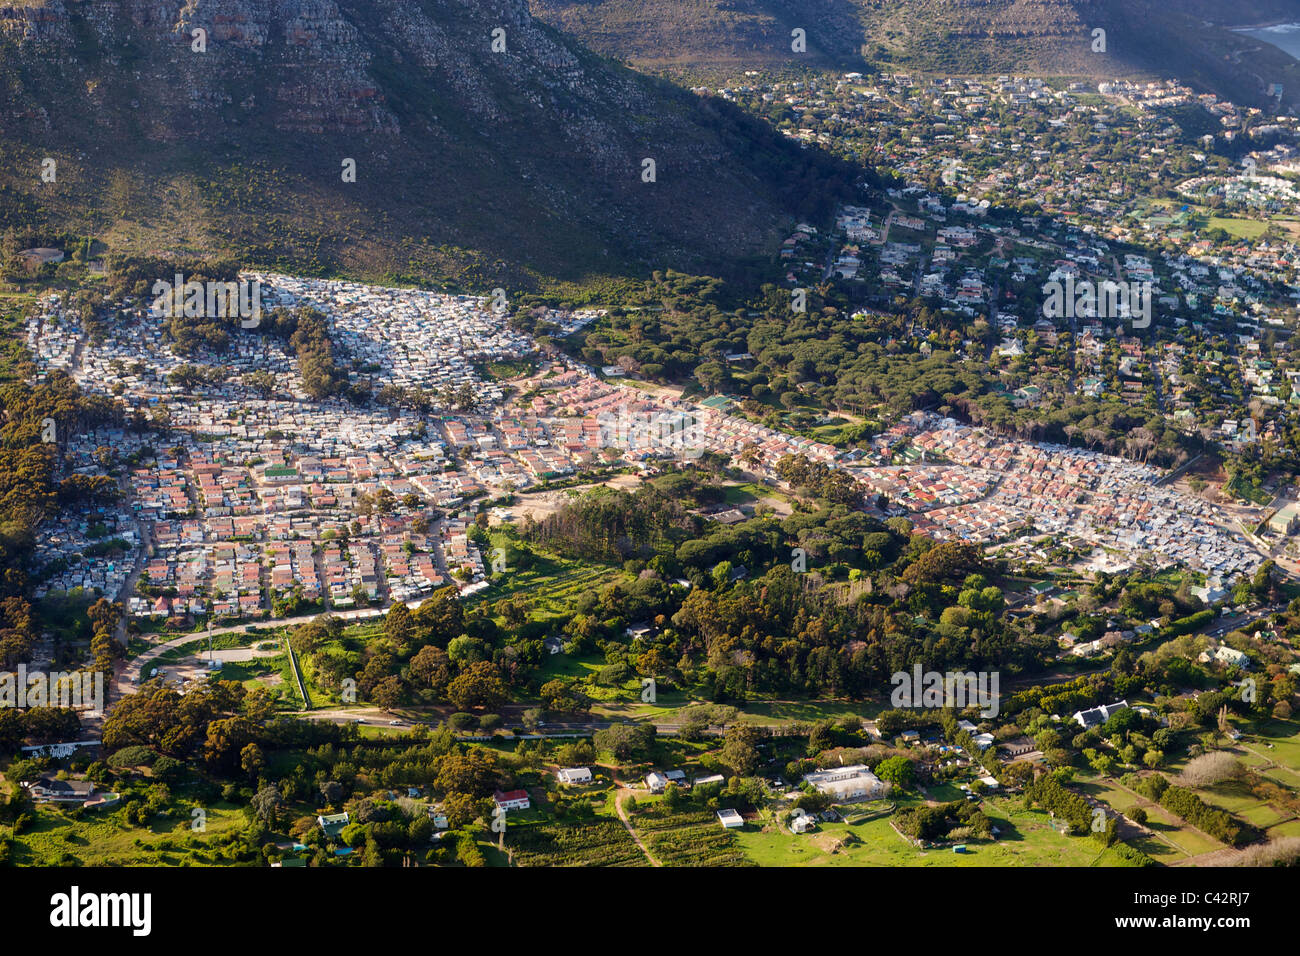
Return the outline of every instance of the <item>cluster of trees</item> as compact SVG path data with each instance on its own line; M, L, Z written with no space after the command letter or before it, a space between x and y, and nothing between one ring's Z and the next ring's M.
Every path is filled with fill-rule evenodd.
M1001 592L987 576L994 572L976 547L958 543L939 543L915 534L903 519L880 521L850 507L821 500L782 519L762 515L727 526L708 524L686 507L707 500L715 489L700 474L680 473L657 480L633 493L598 492L569 503L543 522L526 526L522 535L536 544L578 557L620 559L639 579L576 598L573 615L559 625L573 652L603 651L610 665L625 661L630 671L678 686L696 686L719 702L757 692L862 695L920 659L928 669L985 665L1023 670L1054 649L1051 638L1024 632L1005 615ZM622 626L639 621L651 622L657 633L628 642L621 637ZM682 577L692 586L687 591L668 582Z
M335 363L332 343L329 337L325 316L317 310L301 306L293 311L294 327L288 341L296 352L303 389L312 398L318 400L333 396L362 397L349 384L347 373Z
M358 696L389 709L413 700L429 703L449 703L462 712L494 711L510 697L511 688L527 684L545 656L540 639L516 642L507 647L498 626L482 610L467 616L453 588L443 588L427 599L414 611L399 603L385 615L383 637L353 648L342 640L343 622L331 616L319 617L296 628L289 641L322 686L340 692L345 680L354 680ZM552 687L552 698L561 699L566 695Z
M238 767L242 751L251 744L266 746L276 738L272 723L275 705L271 695L263 689L249 691L241 683L230 681L210 681L183 696L156 679L142 684L137 693L122 699L105 719L103 726L103 746L109 752L128 746L140 746L179 760L200 759L215 772L227 773Z
M0 386L0 664L7 668L28 660L36 636L28 594L35 533L41 521L59 507L105 503L118 498L117 484L105 476L71 475L56 484L59 444L79 429L122 424L122 407L106 396L84 396L67 374L55 373L35 386L17 382ZM49 441L48 425L53 422L53 441Z
M1167 777L1160 774L1154 774L1140 779L1130 776L1125 778L1126 784L1166 808L1203 832L1231 846L1238 846L1253 842L1260 836L1258 830L1223 810L1209 806L1190 790L1170 783Z
M703 519L688 512L680 499L660 490L654 483L645 483L632 492L599 488L566 505L539 522L528 520L523 530L523 537L561 555L590 560L622 560L633 557L648 558L679 543L698 536L703 527Z
M861 486L851 475L841 469L832 469L824 463L810 461L805 456L785 455L777 462L776 471L781 478L791 484L794 488L812 496L838 504L853 506L860 505L863 496Z
M11 756L17 754L26 741L30 740L35 743L51 743L74 739L82 727L76 711L67 708L45 707L34 707L23 709L5 707L0 709L0 755Z
M893 816L893 822L900 831L920 841L929 842L948 840L956 842L970 837L985 838L991 836L992 824L988 817L975 805L964 800L960 800L932 807L924 806L899 809Z
M1065 821L1073 835L1084 835L1091 830L1093 815L1092 809L1084 798L1066 788L1056 774L1043 774L1026 786L1024 790L1024 800L1027 808L1039 806Z
M469 410L475 408L479 403L475 388L468 383L454 389L449 386L435 391L427 390L419 386L404 387L393 384L384 385L374 393L375 401L382 405L397 408L407 408L425 415L436 407L453 408L461 410Z

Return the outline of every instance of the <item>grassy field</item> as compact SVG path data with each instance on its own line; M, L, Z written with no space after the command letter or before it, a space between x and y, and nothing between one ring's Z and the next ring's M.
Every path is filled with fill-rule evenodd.
M864 720L871 719L883 709L883 705L870 701L826 700L765 700L737 703L739 721L767 725L826 720L838 721L850 717L858 717ZM593 708L593 712L606 716L629 720L654 720L661 723L671 723L680 708L710 702L702 698L684 692L660 691L654 704L641 703L635 693L630 692L627 700L606 702ZM597 667L604 663L600 658Z
M524 569L511 568L502 581L468 598L465 602L469 607L486 601L492 603L520 592L530 599L532 617L543 621L560 616L570 610L573 599L581 593L598 590L624 576L621 568L588 564L535 552L535 557L531 567ZM500 533L492 535L492 548L506 547L510 536Z
M1223 848L1222 844L1189 826L1174 815L1149 799L1133 793L1112 781L1097 777L1085 778L1081 776L1076 778L1075 789L1102 801L1124 815L1135 806L1141 806L1148 814L1148 827L1154 835L1133 841L1135 846L1159 862L1167 864Z
M1208 220L1208 229L1221 228L1234 238L1257 239L1264 233L1268 226L1268 222L1251 219L1211 216Z
M1148 827L1154 834L1133 844L1159 862L1170 863L1224 848L1223 844L1193 828L1159 805L1134 793L1115 781L1092 776L1075 778L1078 789L1125 814L1134 806L1141 806L1148 814ZM1238 725L1244 736L1232 746L1223 748L1260 776L1295 795L1300 789L1300 724L1296 720L1273 720ZM1265 799L1253 792L1245 781L1231 780L1210 786L1194 788L1197 795L1206 803L1223 810L1260 829L1269 838L1300 835L1300 816L1280 799ZM1185 754L1170 760L1162 772L1174 782L1189 759Z
M124 810L76 812L44 805L37 809L35 826L13 838L12 858L15 865L175 865L187 861L195 866L221 862L208 853L208 844L227 832L238 829L244 825L243 813L229 804L206 808L206 831L191 832L191 817L179 809L170 817L158 817L147 828L127 825Z
M778 827L770 818L733 832L748 858L763 866L894 866L905 867L940 866L1121 866L1119 859L1090 839L1066 836L1051 828L1046 812L1025 810L1019 798L997 798L984 801L984 811L1001 831L995 841L967 840L967 853L957 854L951 848L919 850L893 830L889 817L881 817L855 826L844 823L819 823L815 831L798 836Z

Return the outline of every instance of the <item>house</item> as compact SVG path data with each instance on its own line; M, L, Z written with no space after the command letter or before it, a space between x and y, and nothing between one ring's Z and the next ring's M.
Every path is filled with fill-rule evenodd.
M434 827L438 830L445 830L449 828L449 822L444 810L439 806L430 805L427 808L428 815L432 821Z
M318 815L317 822L324 833L328 836L336 836L349 824L350 820L348 811L335 814Z
M1033 740L1024 736L1004 742L999 749L1004 756L1012 758L1020 757L1034 752L1037 748Z
M568 768L557 770L556 775L560 783L564 785L574 785L591 784L593 777L591 770L586 767L580 767L578 768Z
M1085 729L1107 722L1113 714L1129 706L1125 699L1115 703L1077 712L1071 718Z
M522 789L518 789L507 792L498 791L494 792L494 801L497 808L504 811L513 810L528 810L531 805L530 799L526 791Z
M668 781L666 777L657 772L652 772L645 777L646 784L652 793L662 793L666 788Z
M721 825L727 829L743 827L744 821L740 814L734 809L726 809L717 812L717 816Z
M803 834L815 828L815 819L811 816L805 813L801 813L791 818L790 825L791 831L796 834Z
M873 799L884 796L889 791L889 785L878 778L864 765L853 765L829 770L818 770L803 777L804 783L812 785L818 792L828 795L839 801L848 801L866 799Z
M32 799L37 802L77 803L83 804L92 799L96 788L91 781L64 780L49 776L45 776L25 785Z
M663 775L668 784L674 784L680 787L688 786L685 772L681 770L668 770Z
M1245 669L1249 669L1250 665L1250 660L1244 652L1233 648L1221 645L1214 651L1214 659L1230 666L1235 666Z

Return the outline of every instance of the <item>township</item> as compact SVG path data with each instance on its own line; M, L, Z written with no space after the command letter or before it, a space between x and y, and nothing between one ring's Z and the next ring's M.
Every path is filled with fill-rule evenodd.
M351 359L352 375L391 385L471 392L471 408L423 416L412 410L308 399L298 380L296 356L276 340L252 334L237 336L228 352L184 359L161 347L161 322L140 303L126 301L118 324L107 338L92 345L76 316L51 295L27 328L27 344L43 371L64 370L86 391L117 394L129 408L157 421L165 407L171 436L164 440L118 429L73 436L64 452L73 472L103 473L101 448L138 461L125 481L125 503L81 518L63 516L45 527L38 554L47 571L42 591L80 587L126 598L134 616L206 615L222 618L265 616L284 595L341 609L363 602L417 601L439 586L482 587L485 558L467 538L468 502L531 489L603 464L648 469L652 459L714 451L730 457L753 445L766 472L788 453L828 462L836 455L832 447L776 432L704 405L652 397L563 358L543 361L534 375L513 383L528 401L508 402L502 386L479 375L477 365L521 358L537 348L480 299L281 276L259 276L270 307L311 304L329 316L332 341ZM188 363L224 370L212 384L177 385L173 373ZM274 393L257 392L243 381L252 371L272 374ZM93 557L100 539L124 544L126 558ZM562 331L578 329L596 313L553 316ZM153 598L126 591L134 565ZM430 506L449 515L430 523Z
M606 378L558 353L546 355L507 389L481 372L485 366L538 354L537 345L479 298L275 275L258 275L272 307L310 304L328 316L332 339L351 364L349 375L378 383L470 392L469 406L432 412L309 398L301 389L295 355L275 339L250 333L235 336L229 352L197 355L196 363L224 372L209 383L185 387L173 381L182 359L163 346L160 322L140 303L122 302L122 319L103 341L90 342L76 315L51 295L27 327L27 344L43 372L65 370L87 391L115 394L132 410L169 421L169 438L117 429L77 435L65 443L65 462L74 472L102 474L105 448L133 463L123 479L124 502L86 516L49 521L39 538L45 590L81 587L123 598L135 616L211 615L215 618L258 618L278 611L287 598L325 608L419 600L438 587L483 588L487 559L466 535L478 499L499 498L604 467L650 473L658 460L717 453L777 486L776 463L788 454L853 472L876 497L871 511L909 516L918 532L995 544L1035 530L1067 534L1109 552L1150 555L1222 579L1254 569L1262 559L1210 504L1158 486L1159 470L1090 451L1004 439L930 414L914 413L877 438L869 452L843 455L830 445L776 431L727 413L725 400L690 401ZM591 313L554 313L552 321L571 332L597 317ZM244 379L255 371L272 375L275 389L253 389ZM900 444L923 456L919 463L891 465Z

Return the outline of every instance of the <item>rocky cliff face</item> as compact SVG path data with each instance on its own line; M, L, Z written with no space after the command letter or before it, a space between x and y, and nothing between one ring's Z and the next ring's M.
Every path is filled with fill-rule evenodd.
M325 243L324 265L338 264L344 241L386 260L397 241L475 249L497 259L533 258L545 246L551 261L527 263L541 271L589 258L628 256L648 266L686 266L693 260L758 250L777 225L823 200L816 160L725 107L616 66L534 19L523 0L0 0L0 140L22 157L60 155L68 161L67 185L39 192L20 177L14 183L64 223L72 203L104 209L88 187L103 184L116 166L134 180L165 181L202 197L205 228L237 244L251 242L256 230L243 214L274 208L310 234L277 244ZM338 192L339 164L354 157L359 169L354 189ZM642 161L655 159L657 183L642 182ZM350 229L326 227L329 216L351 221ZM14 206L0 206L0 222L15 220ZM842 184L853 174L825 167ZM196 50L196 31L205 31L205 50Z

